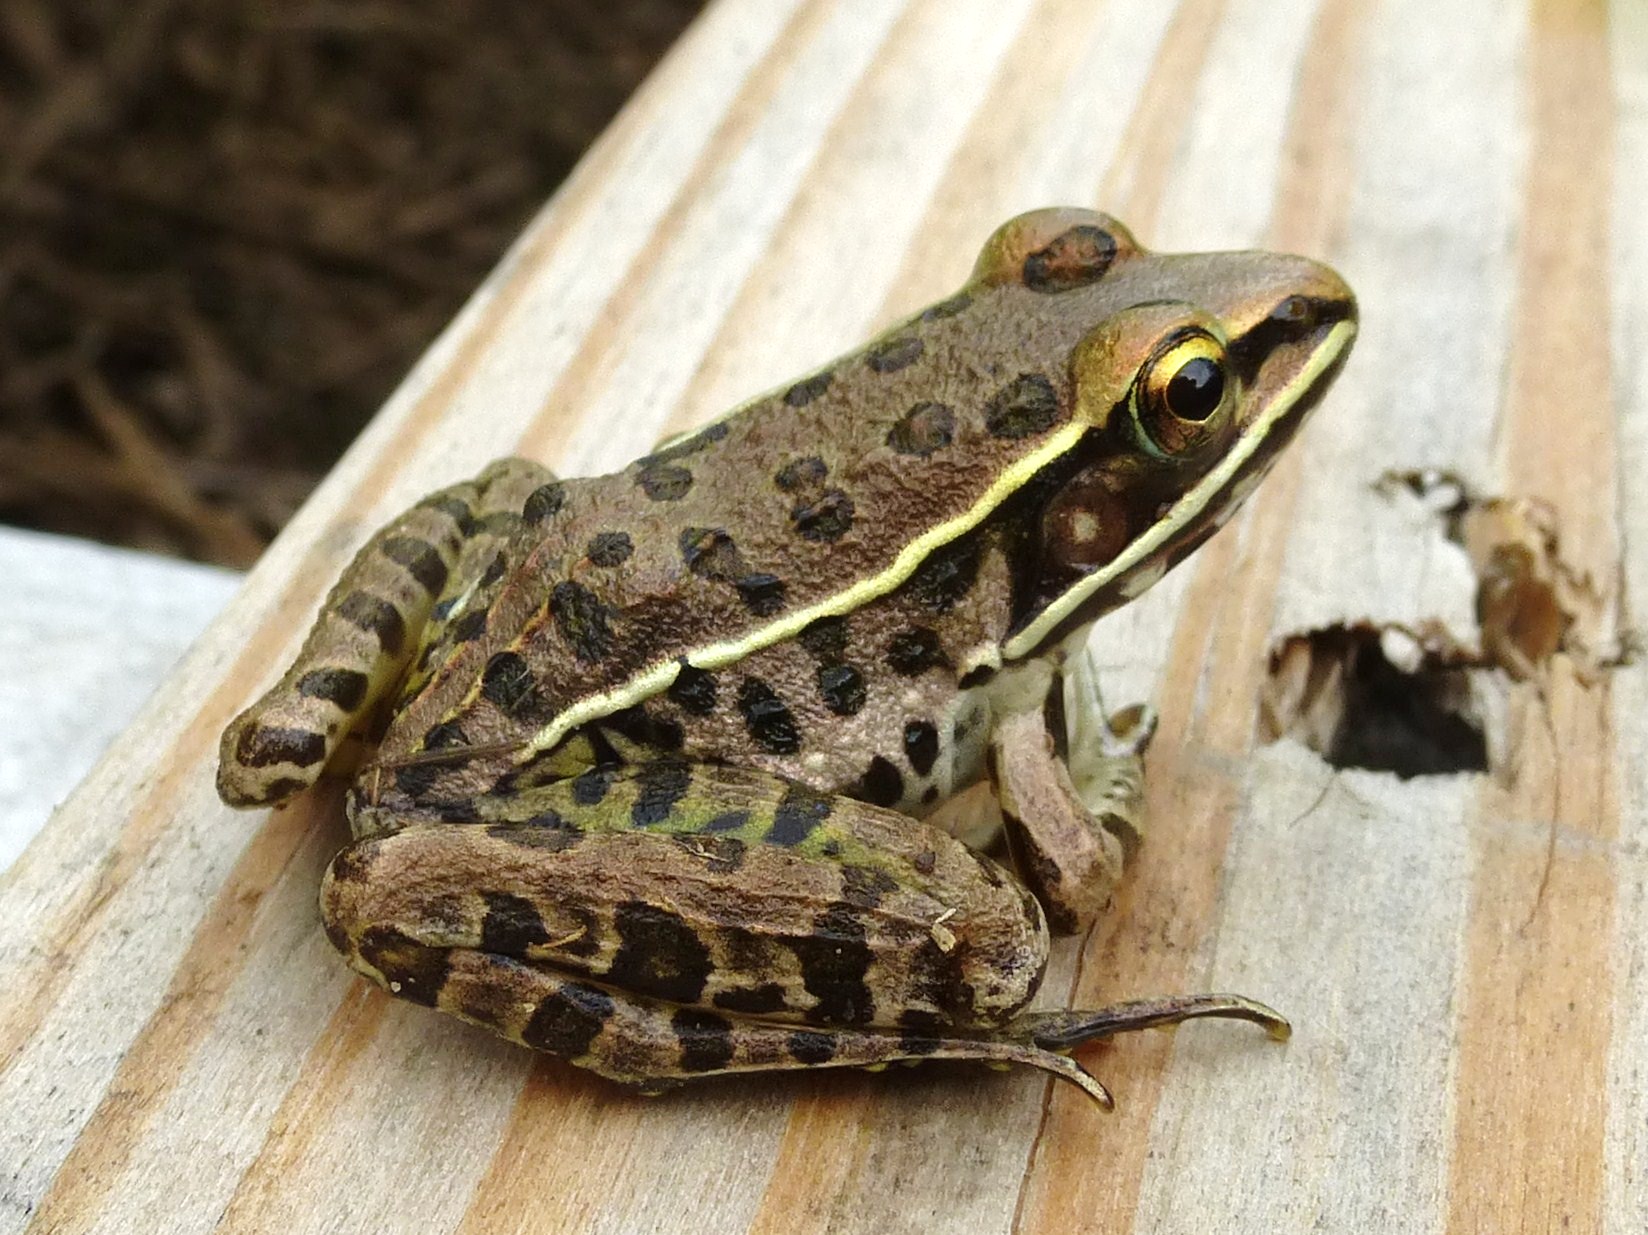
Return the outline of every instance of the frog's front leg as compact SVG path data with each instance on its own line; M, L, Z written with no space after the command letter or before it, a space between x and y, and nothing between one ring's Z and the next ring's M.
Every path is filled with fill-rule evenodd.
M1105 715L1098 693L1094 666L1084 647L1066 663L1062 677L1055 675L1040 706L1009 709L997 718L992 731L989 765L1016 865L1044 907L1053 930L1067 935L1085 929L1106 906L1125 865L1137 849L1143 830L1143 753L1154 731L1155 714L1143 706L1130 708L1112 718Z
M1115 1032L1204 1015L1242 1016L1275 1029L1281 1020L1261 1006L1227 996L1125 1006L1093 1012L1024 1013L1042 975L1049 941L1035 901L998 867L938 830L882 808L822 794L756 771L662 762L610 770L465 804L463 823L442 823L437 814L356 820L374 835L339 854L322 889L322 909L329 936L355 969L402 997L443 1010L622 1082L653 1089L697 1075L782 1069L882 1065L893 1061L944 1058L1035 1066L1071 1081L1108 1106L1104 1088L1062 1051Z
M436 635L440 610L455 602L519 525L534 493L554 493L555 480L548 470L530 460L510 458L493 462L475 478L436 493L396 517L361 548L326 599L294 663L278 683L227 727L222 741L218 777L219 795L232 806L249 807L276 804L315 783L348 733L363 725L398 687L416 656Z

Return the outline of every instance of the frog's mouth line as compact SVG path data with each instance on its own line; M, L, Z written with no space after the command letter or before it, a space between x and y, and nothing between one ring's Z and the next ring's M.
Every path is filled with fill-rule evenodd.
M1356 332L1355 317L1347 305L1295 375L1278 388L1228 453L1172 505L1163 517L1111 561L1064 592L1003 644L1003 658L1010 662L1033 654L1052 637L1062 637L1074 626L1093 619L1116 604L1142 594L1205 537L1212 534L1236 511L1321 397L1343 365Z

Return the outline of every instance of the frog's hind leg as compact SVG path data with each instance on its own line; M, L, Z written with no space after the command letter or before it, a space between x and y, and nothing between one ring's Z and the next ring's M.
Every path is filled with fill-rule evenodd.
M325 601L293 665L272 689L231 723L223 735L217 784L221 798L233 806L248 807L277 804L316 781L348 733L363 725L403 678L412 659L427 645L439 606L448 602L447 589L462 587L473 561L496 553L530 507L534 493L555 494L556 481L542 466L523 459L503 459L488 466L477 478L435 493L395 518L361 548Z

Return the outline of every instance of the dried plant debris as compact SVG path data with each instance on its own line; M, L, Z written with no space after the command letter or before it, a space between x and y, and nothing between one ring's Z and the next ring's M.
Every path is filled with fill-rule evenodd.
M233 564L248 563L308 492L701 4L701 0L565 0L267 4L251 0L8 0L0 6L0 519Z
M1608 629L1611 618L1606 594L1562 560L1556 513L1546 504L1530 498L1475 497L1461 480L1442 472L1402 472L1382 477L1381 490L1405 489L1434 510L1448 539L1463 547L1475 571L1477 631L1455 634L1439 623L1346 622L1287 636L1273 649L1258 722L1262 741L1293 737L1320 753L1333 766L1388 771L1402 777L1488 771L1498 743L1492 741L1485 675L1502 675L1513 682L1541 682L1554 656L1565 656L1584 679L1594 679L1627 661L1630 649L1624 642L1599 648L1593 632Z

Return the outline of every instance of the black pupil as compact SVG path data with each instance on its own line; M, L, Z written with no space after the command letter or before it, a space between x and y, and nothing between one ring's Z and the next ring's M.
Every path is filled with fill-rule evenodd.
M1219 365L1207 357L1195 357L1180 366L1168 383L1166 390L1166 401L1169 411L1177 418L1189 421L1204 421L1220 406L1224 390L1224 373Z

